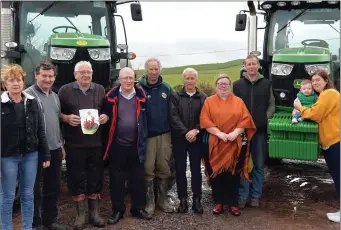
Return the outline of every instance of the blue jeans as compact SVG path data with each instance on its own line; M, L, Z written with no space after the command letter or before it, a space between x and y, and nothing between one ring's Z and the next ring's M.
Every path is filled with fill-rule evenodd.
M293 118L297 119L296 120L301 117L301 113L299 111L295 112L295 114L293 116Z
M16 186L17 177L19 176L19 184L21 205L22 223L22 229L27 230L31 230L32 226L34 209L34 187L38 164L38 152L33 152L14 156L1 158L1 175L2 173L1 182L1 191L0 195L1 197L0 202L1 209L2 230L13 230L12 220L13 204L15 196Z
M266 148L267 132L256 132L252 139L250 144L250 148L252 156L253 164L252 177L251 175L252 182L250 183L243 179L240 180L239 198L245 200L249 198L250 195L253 198L260 199L262 194L264 179L264 167L266 156Z
M297 111L294 115L293 117L292 115L292 118L296 118L297 119L301 117L301 113Z
M322 151L327 165L330 173L335 184L337 194L340 198L340 142L337 143L329 147L329 149L325 150Z

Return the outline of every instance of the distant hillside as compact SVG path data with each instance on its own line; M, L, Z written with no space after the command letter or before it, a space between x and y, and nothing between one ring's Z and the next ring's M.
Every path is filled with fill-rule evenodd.
M199 81L207 81L213 83L218 74L225 73L231 77L232 81L234 81L239 78L239 73L242 66L243 59L239 59L235 60L223 63L208 64L194 65L190 65L177 67L165 68L162 69L161 74L165 80L173 86L183 83L182 78L182 73L184 69L190 67L196 69L199 73ZM144 70L136 70L138 78L144 74Z

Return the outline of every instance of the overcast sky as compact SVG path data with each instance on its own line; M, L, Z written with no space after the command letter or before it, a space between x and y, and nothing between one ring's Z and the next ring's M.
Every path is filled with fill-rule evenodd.
M132 21L130 9L130 3L118 6L118 14L123 16L127 33L129 51L137 53L137 58L132 61L133 68L142 69L145 61L149 57L154 56L160 59L163 67L168 67L212 63L220 63L243 58L247 55L247 31L239 32L235 31L235 25L236 15L242 10L247 10L247 2L149 2L141 1L143 21ZM309 10L299 18L305 21L296 20L291 23L287 28L289 47L302 46L301 41L308 39L321 39L327 41L333 54L339 55L339 46L340 34L338 29L340 25L339 20L330 25L321 20L339 16L338 10L313 12ZM34 37L41 50L50 35L51 28L62 25L70 25L66 18L47 13L46 15L40 16L35 20L37 30ZM69 18L84 33L91 33L92 18L87 14ZM277 11L275 17L286 22L295 17L302 10L294 10L290 11ZM124 43L124 35L121 20L116 20L118 44ZM259 29L257 43L258 51L262 51L264 30ZM103 37L106 24L104 16L105 12L104 8L99 7L97 12L103 14L101 21L102 33ZM258 27L264 27L264 18L259 14L258 19ZM29 13L29 20L36 18L38 9L35 13ZM271 43L275 44L276 32L269 40L271 49ZM307 20L316 20L319 24L306 24ZM280 38L285 34L278 34Z
M143 21L140 22L132 21L130 14L130 5L128 4L118 6L118 13L124 17L128 40L129 50L136 52L137 56L132 65L136 68L142 68L145 59L149 56L156 56L160 58L164 66L171 66L208 63L224 62L235 59L245 57L247 45L247 32L235 32L235 19L240 10L247 9L246 2L162 2L141 2ZM123 41L123 34L119 28L119 40Z

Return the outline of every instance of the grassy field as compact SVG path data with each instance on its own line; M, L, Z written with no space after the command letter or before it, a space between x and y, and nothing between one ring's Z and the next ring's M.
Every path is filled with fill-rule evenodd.
M199 82L202 81L208 82L213 85L216 77L221 73L225 73L231 77L232 81L238 80L243 60L239 59L224 63L209 64L195 65L184 66L168 68L163 68L161 72L163 79L173 86L183 84L182 73L185 68L190 67L196 69L199 73ZM139 78L144 72L144 70L137 70L137 77Z

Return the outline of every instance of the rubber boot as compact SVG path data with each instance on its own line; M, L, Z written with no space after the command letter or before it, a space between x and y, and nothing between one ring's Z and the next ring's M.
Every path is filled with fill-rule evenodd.
M75 201L76 215L76 219L74 223L73 229L76 230L81 230L85 228L85 200Z
M88 199L89 218L89 223L94 226L97 227L101 228L105 227L105 223L104 219L101 218L99 214L100 206L100 198L98 197L95 199Z
M163 179L160 179L158 182L158 201L157 203L160 208L165 212L168 213L173 213L174 211L174 207L169 203L167 195L168 187L168 181Z
M145 210L148 214L153 215L154 215L155 209L154 189L154 185L153 180L147 180L145 181L146 185L146 205Z

